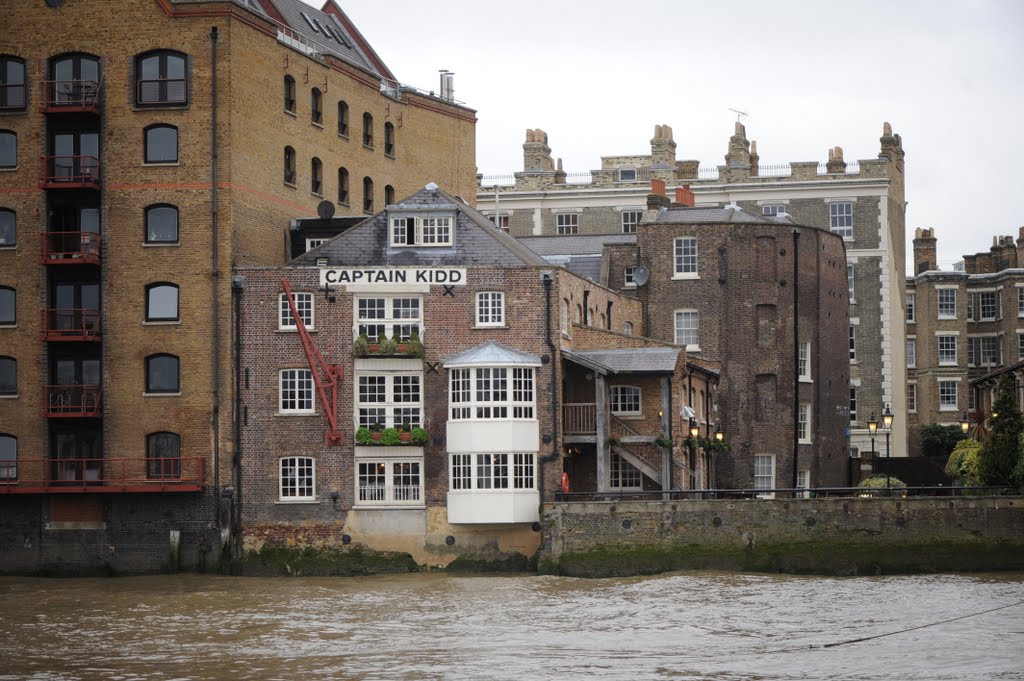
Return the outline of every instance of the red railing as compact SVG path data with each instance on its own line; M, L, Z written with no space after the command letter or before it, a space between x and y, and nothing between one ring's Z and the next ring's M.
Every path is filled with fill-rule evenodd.
M187 103L187 81L183 79L150 79L137 81L136 104L142 106L167 105L182 105Z
M26 86L23 84L0 84L0 110L7 111L24 109L26 105Z
M52 458L48 460L14 461L0 461L0 494L21 493L48 493L167 492L188 492L202 490L205 477L205 457L167 458Z
M50 112L91 112L96 111L99 101L100 86L96 81L76 80L63 80L61 81L44 81L40 83L41 90L40 111L45 113Z
M86 341L99 340L101 335L101 322L100 311L96 309L61 308L42 310L43 341Z
M44 390L44 397L43 412L45 417L60 418L88 418L101 416L102 406L102 387L94 385L45 385Z
M79 156L45 156L41 158L42 163L40 185L43 188L95 188L99 186L100 180L100 166L99 159L94 156L77 155Z
M596 421L596 404L590 403L568 403L563 405L563 430L566 435L595 435L597 430Z
M101 233L75 231L69 232L61 232L44 232L40 235L42 239L41 260L42 264L95 264L99 262L101 250Z

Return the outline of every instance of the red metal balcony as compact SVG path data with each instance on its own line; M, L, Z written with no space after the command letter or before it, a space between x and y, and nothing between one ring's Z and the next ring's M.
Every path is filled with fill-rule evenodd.
M99 83L94 81L76 80L67 80L63 81L44 81L40 83L41 91L39 110L44 113L62 113L81 112L94 113L98 112L100 89Z
M45 417L54 418L93 418L101 416L102 406L102 387L94 385L45 385L44 390L44 396L43 413Z
M138 458L68 458L11 462L0 462L0 494L59 493L134 493L157 492L194 492L202 490L205 477L205 457L183 457L162 459Z
M74 231L72 232L42 232L41 262L48 265L65 264L77 265L86 264L98 264L100 259L102 238L100 233Z
M99 187L100 181L100 163L96 156L45 156L41 158L42 163L40 183L40 187L46 189L95 189Z
M99 341L101 336L101 319L99 310L92 309L63 308L65 309L47 309L42 311L43 341Z
M136 102L137 106L175 106L187 104L187 81L183 78L178 79L150 79L137 81Z

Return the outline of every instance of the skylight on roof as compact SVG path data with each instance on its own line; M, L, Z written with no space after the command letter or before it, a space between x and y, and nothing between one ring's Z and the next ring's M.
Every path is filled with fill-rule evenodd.
M313 22L304 12L300 12L302 17L314 32L319 32L318 28Z

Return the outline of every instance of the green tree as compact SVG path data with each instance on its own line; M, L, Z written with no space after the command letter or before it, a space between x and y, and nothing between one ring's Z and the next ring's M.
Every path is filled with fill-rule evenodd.
M944 426L935 424L920 427L920 439L923 456L948 457L957 443L967 437L958 426Z
M979 469L979 452L982 448L982 444L972 439L964 439L957 443L945 467L945 472L955 484L965 486L978 486L982 484Z
M990 436L979 454L981 478L984 484L996 486L1009 485L1021 456L1019 440L1024 430L1024 418L1017 404L1016 391L1016 378L1010 373L1006 373L1000 378L996 391L996 398L992 409L993 415Z

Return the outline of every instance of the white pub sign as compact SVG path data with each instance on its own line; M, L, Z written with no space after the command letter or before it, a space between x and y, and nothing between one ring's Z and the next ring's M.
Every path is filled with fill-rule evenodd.
M357 267L355 268L320 268L320 286L328 286L358 284L401 285L412 284L445 285L445 286L466 285L466 269L439 267L434 268L414 267Z

